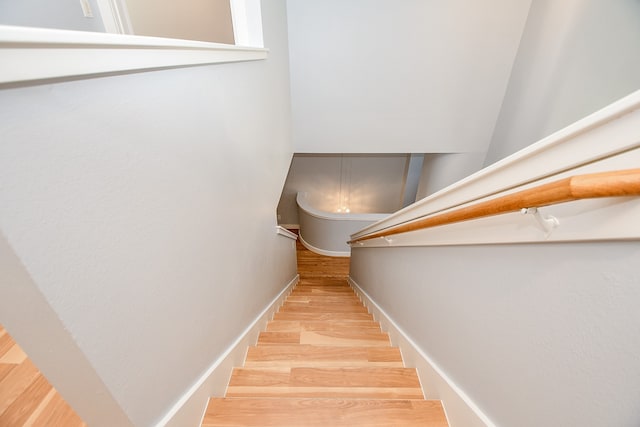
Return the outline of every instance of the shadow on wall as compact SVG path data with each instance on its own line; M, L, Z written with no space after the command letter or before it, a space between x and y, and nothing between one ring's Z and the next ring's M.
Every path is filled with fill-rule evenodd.
M640 18L640 1L604 2L593 0L568 0L561 2L533 2L517 55L513 67L511 76L484 165L488 166L559 130L640 88L640 57L639 52L640 28L637 23Z

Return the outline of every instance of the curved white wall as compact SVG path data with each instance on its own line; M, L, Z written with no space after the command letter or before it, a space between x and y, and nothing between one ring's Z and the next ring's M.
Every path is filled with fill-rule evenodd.
M302 244L310 250L323 255L334 256L350 256L350 248L347 244L351 234L382 219L386 218L387 214L338 213L322 211L313 207L306 193L298 193L297 202L299 209L300 232L299 236Z
M380 212L393 212L401 208L403 188L409 160L408 154L345 155L330 154L294 154L277 210L280 224L299 224L296 198L298 193L305 192L314 196L313 206L323 211L334 212L339 206L341 193L349 199L349 203L355 211L371 213Z

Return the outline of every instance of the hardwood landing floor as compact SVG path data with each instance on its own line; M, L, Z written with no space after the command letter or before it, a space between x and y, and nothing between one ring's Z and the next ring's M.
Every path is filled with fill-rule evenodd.
M298 269L301 276L300 281L259 337L257 345L249 347L244 366L234 369L224 398L211 398L203 422L202 427L257 426L299 427L306 426L409 426L443 427L448 425L440 401L425 401L415 369L405 368L399 348L391 346L387 332L383 332L348 284L349 259L320 256L307 250L298 242Z
M49 383L0 324L0 427L76 427L87 426L82 421Z

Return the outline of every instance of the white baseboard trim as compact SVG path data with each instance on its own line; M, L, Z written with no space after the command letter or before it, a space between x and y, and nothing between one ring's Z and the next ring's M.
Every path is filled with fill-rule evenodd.
M289 230L293 229L298 230L300 229L300 225L298 224L277 224L280 226L286 229L290 229Z
M350 251L334 251L324 250L316 247L306 242L301 234L299 234L298 238L305 248L315 253L326 256L337 257L350 257L351 255Z
M180 427L191 426L196 427L201 425L206 407L210 397L224 395L233 367L240 366L244 363L247 347L256 343L259 333L265 329L267 323L282 304L288 295L299 280L299 275L296 275L286 286L243 332L229 348L216 360L211 364L209 368L175 404L156 425L156 427Z
M293 240L297 240L298 239L298 235L281 226L276 226L276 233L285 237L289 238Z
M351 286L377 321L381 324L382 329L388 332L392 343L400 348L406 367L416 368L426 399L437 399L442 401L450 427L497 427L481 410L453 381L450 377L409 338L403 330L399 328L380 306L372 300L369 296L350 276L348 280Z

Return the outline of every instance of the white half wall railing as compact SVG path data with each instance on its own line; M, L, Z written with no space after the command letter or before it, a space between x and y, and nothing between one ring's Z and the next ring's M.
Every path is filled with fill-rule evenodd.
M316 253L329 256L346 257L350 256L350 246L346 243L351 234L358 230L384 218L388 214L370 213L336 213L323 211L313 207L308 194L299 192L296 199L299 210L300 233L299 237L302 244L308 249Z
M400 348L408 366L417 368L427 398L442 399L451 427L541 426L552 425L630 425L637 421L637 402L632 393L640 387L640 380L627 375L638 367L637 307L640 302L637 262L640 257L640 90L510 156L351 235L350 283Z
M559 241L600 240L640 238L640 199L631 197L602 198L582 200L545 207L537 206L525 206L529 208L538 208L535 215L523 215L520 211L459 222L385 236L385 231L418 222L429 222L432 218L500 198L574 176L638 168L640 164L640 90L510 156L353 234L351 238L352 245L367 247L477 244ZM548 229L537 219L552 216L558 220L559 226Z

